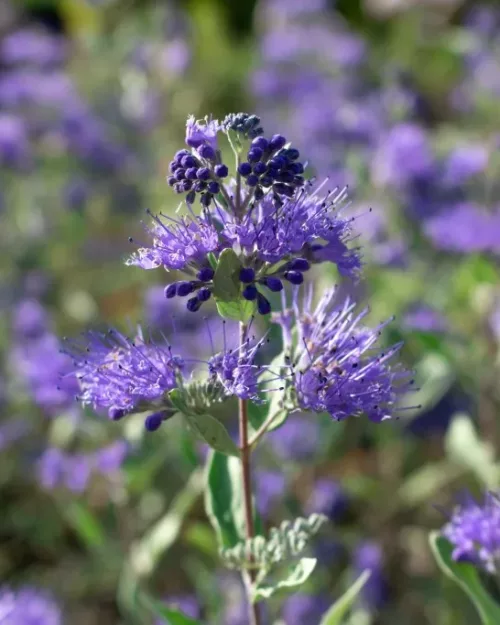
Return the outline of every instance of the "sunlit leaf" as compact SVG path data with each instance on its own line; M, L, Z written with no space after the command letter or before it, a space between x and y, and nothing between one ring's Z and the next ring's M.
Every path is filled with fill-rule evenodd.
M304 583L310 576L314 570L317 562L316 558L301 558L300 560L289 567L286 572L284 577L280 580L272 583L266 580L252 589L252 602L256 603L262 600L267 599L280 590L287 590L296 588Z
M184 414L185 417L192 431L207 443L213 449L228 455L239 456L239 451L237 446L232 439L223 424L215 418L208 414L197 415L191 414Z
M359 577L335 603L330 608L323 617L319 625L342 625L345 616L371 575L370 571L364 571Z

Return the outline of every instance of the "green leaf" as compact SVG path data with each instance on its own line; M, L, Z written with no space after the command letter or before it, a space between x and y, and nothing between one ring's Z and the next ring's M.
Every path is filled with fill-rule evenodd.
M80 537L89 549L99 550L105 547L107 543L106 533L99 520L84 503L75 500L65 506L64 511L66 517Z
M455 562L452 557L453 546L446 539L437 532L432 532L429 537L430 545L437 563L441 570L464 590L474 604L480 616L483 625L498 625L500 622L500 606L494 602L482 585L476 567L470 563L460 562Z
M254 315L256 307L256 301L249 301L240 296L238 299L227 301L220 300L216 298L216 304L218 312L221 317L236 320L245 323Z
M224 455L215 451L210 454L207 465L205 497L205 508L212 525L217 533L218 541L221 547L227 548L235 546L244 536L244 529L245 525L241 473L241 467L238 460Z
M323 617L319 625L341 625L345 615L352 605L371 575L371 571L365 570L359 577L348 589L330 608Z
M164 619L166 625L202 625L199 621L187 616L178 609L174 607L171 607L151 598L142 592L141 598L143 602L155 616Z
M213 253L211 251L207 256L209 263L211 267L214 271L217 269L217 263L218 265L217 259Z
M197 415L191 414L184 414L185 417L191 429L213 449L228 455L239 456L239 450L222 423L212 416L208 414Z
M214 297L222 302L226 302L236 300L240 298L241 285L239 279L239 272L242 266L240 261L234 250L230 248L222 251L219 258L213 281L214 285L213 291Z
M448 457L458 465L472 471L489 489L498 487L500 480L500 469L495 462L495 449L489 442L481 441L470 417L464 413L457 413L453 418L446 434L445 446Z
M168 392L168 397L174 407L182 413L185 414L189 411L182 392L180 389L176 388Z
M266 420L269 413L269 409L270 405L268 401L261 402L263 403L248 402L248 408L247 406L249 422L254 433L256 432Z
M202 492L203 486L203 480L202 469L194 471L184 488L174 499L164 516L160 518L132 548L130 564L137 577L149 576L155 568L159 560L178 538L184 519Z
M314 570L317 562L316 558L301 558L299 561L288 567L286 576L278 582L270 583L265 581L258 584L252 590L252 602L255 603L262 600L267 599L280 590L292 589L301 585L308 579Z

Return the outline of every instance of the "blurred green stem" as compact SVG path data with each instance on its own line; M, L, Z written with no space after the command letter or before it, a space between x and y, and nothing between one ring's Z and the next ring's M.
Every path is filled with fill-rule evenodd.
M239 424L240 456L242 468L242 476L244 500L244 511L247 540L254 538L254 526L252 500L251 473L251 466L250 462L251 452L248 435L248 404L247 400L239 399ZM249 609L249 621L250 625L260 625L259 611L258 606L251 601L249 585L255 578L255 572L251 570L245 575L249 578L244 580L247 592ZM240 322L240 346L245 341L246 333L246 325Z

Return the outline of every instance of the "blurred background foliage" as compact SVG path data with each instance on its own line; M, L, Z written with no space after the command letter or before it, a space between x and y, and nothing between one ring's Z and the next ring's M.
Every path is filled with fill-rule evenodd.
M420 390L400 419L375 426L362 420L314 423L305 415L291 418L261 449L255 479L258 507L267 525L314 509L326 513L331 521L317 546L322 568L302 592L269 603L268 622L312 625L361 569L370 568L372 577L348 624L470 625L477 617L460 593L439 576L427 544L427 531L441 526L458 490L498 487L500 296L500 236L498 103L500 95L500 8L496 3L400 0L288 0L5 0L0 7L0 351L0 581L3 586L32 586L50 591L71 625L154 622L137 608L136 580L154 597L177 603L206 622L239 625L246 615L239 581L219 566L215 539L204 513L201 493L203 452L175 421L149 436L133 418L122 427L76 407L71 389L58 389L66 367L58 338L108 324L133 328L140 320L154 331L174 331L186 354L204 356L199 324L178 305L173 316L163 297L163 286L175 276L124 267L131 237L141 241L144 210L174 212L179 200L165 182L169 159L182 146L186 114L223 116L232 111L256 111L269 133L282 132L296 143L318 176L330 175L331 186L349 184L355 226L365 251L365 280L352 292L370 307L373 321L396 315L383 338L388 343L404 339L403 359L415 369ZM319 290L339 278L325 270L314 274Z

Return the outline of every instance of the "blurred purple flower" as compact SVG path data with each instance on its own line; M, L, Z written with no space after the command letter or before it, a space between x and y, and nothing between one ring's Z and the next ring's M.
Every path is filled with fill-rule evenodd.
M438 312L429 306L421 303L417 303L409 307L410 308L404 313L403 320L403 325L406 329L424 332L432 332L441 333L446 332L449 328L446 318Z
M362 590L360 596L360 600L365 607L370 610L378 610L386 603L388 596L388 587L383 571L383 554L381 548L376 542L367 540L359 544L355 550L353 556L353 566L356 577L367 570L372 573Z
M277 471L265 470L260 470L256 472L255 479L256 504L259 511L265 518L269 515L273 507L279 500L283 498L285 492L286 482L285 476L281 473Z
M341 520L348 508L349 504L349 498L346 492L342 487L339 482L326 478L320 478L315 483L308 499L306 503L305 510L307 514L318 513L324 514L331 520L335 522Z
M498 574L499 569L498 565L500 549L500 500L497 493L486 493L482 502L478 502L469 494L464 495L461 501L455 508L450 517L449 521L442 529L442 535L451 542L454 548L452 556L454 560L471 562L493 574Z
M301 461L310 460L317 452L321 439L320 429L318 423L304 416L294 415L290 415L281 428L271 432L267 438L275 453L281 458L285 460L292 460Z
M24 169L29 165L31 157L29 141L27 130L23 120L19 117L13 115L0 113L0 164L17 169Z
M49 33L32 29L23 29L11 33L4 37L0 45L0 60L7 65L22 64L27 63L43 67L58 64L65 60L66 52L66 44L63 38Z
M426 220L424 227L425 233L437 248L445 251L461 253L490 252L496 253L500 251L500 213L498 209L493 212L487 212L476 205L471 203L462 203L445 210L436 216Z
M317 625L329 608L333 601L324 595L314 595L298 592L286 598L282 608L282 615L286 625Z
M480 173L484 172L488 165L489 155L487 150L483 146L475 145L457 147L448 157L444 165L444 182L453 186L459 186L466 182L470 178Z
M165 598L165 602L169 607L173 607L181 611L185 615L193 619L199 619L201 615L201 609L198 600L194 595L185 594ZM170 622L164 619L158 619L155 625L170 625Z
M46 311L38 301L34 299L25 299L18 304L13 313L12 318L12 324L15 335L18 340L29 340L38 338L42 335L49 331L49 320Z
M61 610L49 594L42 590L33 588L26 587L16 590L12 590L5 586L0 588L0 621L2 625L62 625L63 622Z

